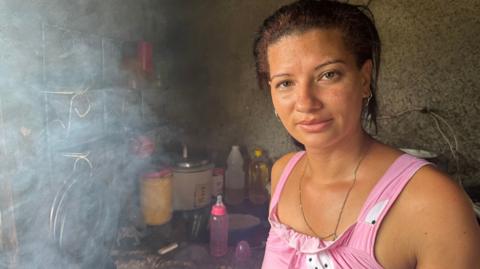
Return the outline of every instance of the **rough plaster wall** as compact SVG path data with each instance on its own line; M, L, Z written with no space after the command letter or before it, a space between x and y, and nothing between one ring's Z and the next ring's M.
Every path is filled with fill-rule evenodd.
M137 40L143 37L147 30L145 26L147 20L146 15L149 8L149 0L132 1L112 0L99 1L93 0L82 0L78 1L70 0L58 0L48 1L44 0L36 1L30 0L26 1L2 0L0 4L2 8L2 18L14 22L22 22L36 24L47 23L45 24L56 25L67 29L80 31L105 37L116 38L124 40Z
M232 144L241 144L246 151L257 145L269 150L272 156L278 156L292 149L289 139L274 116L269 94L259 90L256 84L252 51L253 37L263 18L286 1L261 1L212 0L208 1L190 1L186 2L164 1L159 9L166 17L166 33L158 41L157 65L165 66L159 74L158 90L166 93L168 103L162 112L170 120L170 124L175 125L182 130L178 136L178 140L207 150L218 165L222 165Z
M379 121L379 139L399 147L420 148L439 153L449 159L449 171L467 184L480 183L480 141L479 137L480 119L478 115L480 111L480 83L477 78L480 67L480 1L473 0L451 1L439 1L372 1L371 7L376 18L383 44L383 66L381 72L379 96L380 117L394 115L411 109L427 107L433 110L450 124L458 140L458 151L460 167L458 171L447 143L438 130L434 121L430 115L417 112L411 112L399 117ZM453 138L446 125L441 123L440 127L453 145Z
M0 71L2 75L0 79L0 89L5 105L3 118L17 125L16 132L22 125L32 131L32 136L39 136L44 130L42 99L40 93L44 91L63 91L71 89L79 89L85 81L94 83L96 88L113 85L112 81L123 79L119 69L122 45L124 41L135 41L143 38L148 30L146 21L150 13L147 8L148 1L97 0L69 1L60 0L54 1L28 1L0 0ZM8 143L7 147L15 147L14 143Z
M219 49L210 60L210 76L214 78L211 85L210 92L219 99L220 110L215 111L213 106L209 112L210 118L214 119L212 128L215 132L210 139L211 144L223 145L222 149L229 150L229 145L238 144L244 146L244 151L251 151L254 146L260 146L268 150L270 155L276 157L293 149L288 136L274 116L269 93L259 90L256 84L252 51L252 45L255 33L266 15L287 1L223 1L221 9L223 14L220 21L216 27L216 31L224 36L217 42L225 45L226 50Z
M1 215L0 226L0 264L7 266L5 260L10 250L18 257L18 268L79 268L79 260L72 261L52 242L49 227L49 213L54 195L75 178L72 172L72 160L66 152L80 152L86 149L85 142L106 132L107 120L100 112L111 108L118 109L121 105L121 100L113 98L116 93L120 95L126 91L126 86L117 88L119 80L124 81L125 73L120 70L122 44L126 41L135 41L149 36L149 31L153 30L150 20L154 13L148 0L24 0L0 0L0 211ZM102 192L101 182L113 181L116 163L123 155L107 150L107 143L98 143L88 148L89 158L94 167L91 178L99 179L96 189ZM113 215L117 202L108 204L112 207L108 214L83 220L109 218L105 223L108 229L103 230L95 228L93 234L77 233L73 242L80 242L87 238L115 233L119 217ZM108 257L108 249L102 244L96 244L78 251L87 255L83 256L84 268L102 267L98 256ZM60 92L81 92L88 83L92 90L76 100L75 106L84 112L88 102L91 108L84 116L68 116L68 105L73 103L72 94L64 94ZM86 191L78 197L70 195L71 206L76 204L95 205L99 195L95 198ZM111 138L99 141L119 144L110 146L121 151L122 145ZM16 221L16 235L3 231L13 231L13 222L6 222L9 218ZM90 169L81 163L75 171ZM115 192L104 192L101 197L105 198ZM66 211L74 214L84 210L75 209ZM157 19L155 31L162 28ZM77 186L73 188L79 192L83 190ZM94 261L96 265L86 264Z
M151 16L154 12L150 7L149 0L115 0L99 1L95 0L69 1L60 0L52 1L26 1L0 0L0 83L0 101L2 131L0 135L3 142L3 152L10 154L7 159L17 156L21 162L22 156L14 155L25 148L29 140L40 140L47 132L43 92L82 91L88 84L92 90L92 98L96 98L94 91L118 85L125 81L126 73L120 70L123 43L127 41L136 41L149 36ZM67 98L62 98L58 95L50 99L52 107L57 108L68 102ZM19 131L22 127L28 130L27 138L23 140Z
M478 117L480 96L477 76L480 65L480 26L479 19L480 1L472 0L450 1L447 6L445 1L387 1L373 0L370 6L375 16L383 44L383 59L378 96L380 107L380 117L390 116L413 108L426 107L432 109L452 126L458 139L461 169L455 176L467 181L480 178L478 170L480 157L479 133L480 121ZM254 67L251 50L254 33L264 17L281 5L292 1L229 1L190 1L187 14L189 26L181 29L189 35L190 50L198 50L199 56L190 59L193 65L201 66L201 74L193 74L201 83L196 85L194 90L184 90L196 96L189 103L200 107L186 121L186 140L219 150L218 162L225 156L231 143L239 143L249 149L256 145L262 146L270 151L270 156L277 157L293 148L283 129L274 117L269 95L258 90L254 75ZM377 137L381 140L398 147L419 148L436 152L450 159L450 172L455 172L456 168L447 144L435 127L435 123L429 115L413 112L394 119L380 119ZM442 130L453 141L446 125L441 125ZM359 5L368 1L354 1Z

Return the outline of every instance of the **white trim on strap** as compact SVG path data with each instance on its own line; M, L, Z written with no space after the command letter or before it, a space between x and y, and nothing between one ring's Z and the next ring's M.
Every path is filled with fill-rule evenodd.
M375 204L369 211L365 218L365 222L369 223L370 224L376 224L379 217L387 205L389 201L389 199L385 199L387 200L383 200Z

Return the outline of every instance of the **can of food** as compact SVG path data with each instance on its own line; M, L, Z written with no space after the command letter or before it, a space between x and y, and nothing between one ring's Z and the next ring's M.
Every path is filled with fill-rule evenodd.
M161 169L163 170L148 173L143 176L141 182L141 206L145 224L150 225L161 225L169 221L172 216L172 173L170 169Z

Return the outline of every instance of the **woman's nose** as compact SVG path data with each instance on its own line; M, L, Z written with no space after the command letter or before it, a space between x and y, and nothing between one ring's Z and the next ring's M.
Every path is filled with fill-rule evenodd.
M304 112L305 113L313 111L311 110L316 110L322 108L322 104L321 100L317 97L315 86L311 84L313 83L308 83L298 88L297 97L295 105L295 109L300 112Z

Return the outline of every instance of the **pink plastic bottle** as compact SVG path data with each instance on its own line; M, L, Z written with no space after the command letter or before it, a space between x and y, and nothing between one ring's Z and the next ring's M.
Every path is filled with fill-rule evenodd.
M212 206L211 212L210 223L210 254L215 257L219 257L225 255L228 251L228 217L226 208L222 201L222 196L218 194L216 204Z

